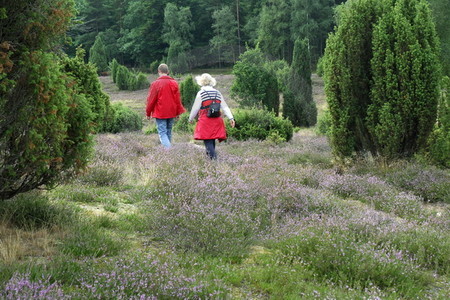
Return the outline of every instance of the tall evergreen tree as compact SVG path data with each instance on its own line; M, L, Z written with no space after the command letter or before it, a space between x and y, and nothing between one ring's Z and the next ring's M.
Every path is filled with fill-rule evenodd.
M273 59L283 59L290 62L292 57L293 44L291 40L290 30L291 28L291 5L290 0L268 0L262 9L260 16L258 32L258 37L256 41L262 51L268 55Z
M104 43L103 44L102 34L98 34L95 41L94 45L91 48L89 52L90 53L89 58L89 62L93 64L97 67L97 71L100 73L106 71L108 68L108 59Z
M326 93L331 115L331 141L334 153L339 157L346 157L367 151L388 158L410 156L424 145L436 118L438 73L437 42L433 22L425 0L405 0L391 1L364 0L360 1L349 1L339 9L337 31L330 36L327 44L325 70Z
M443 72L446 76L450 76L450 13L450 1L446 0L429 0L436 23L436 29L441 42L441 57Z
M328 33L332 31L334 21L333 18L333 14L334 0L292 0L291 17L291 33L293 41L306 38L309 42L310 52L314 64L322 56L325 48L325 43Z
M189 50L191 46L193 25L191 12L189 7L179 7L171 3L168 3L165 8L164 13L164 30L163 39L169 46L167 56L167 62L172 70L175 72L183 72L189 69L189 59L187 51Z
M210 41L211 46L214 50L218 51L220 61L230 62L231 61L235 62L235 53L234 49L238 42L237 37L237 23L236 19L231 10L230 7L226 6L219 10L214 11L213 16L214 22L212 26L215 35Z
M317 120L317 111L316 106L313 100L312 93L311 71L310 64L310 52L308 46L309 42L306 39L302 40L297 40L295 43L292 63L289 74L287 88L284 94L283 113L284 116L290 119L295 126L305 126L307 127L315 125Z
M122 35L119 41L121 52L129 55L136 65L142 66L146 66L155 61L159 62L164 55L165 50L165 46L162 36L164 13L164 7L165 1L161 0L133 0L129 2L126 13L123 17L123 26L121 30ZM123 65L125 61L118 59Z

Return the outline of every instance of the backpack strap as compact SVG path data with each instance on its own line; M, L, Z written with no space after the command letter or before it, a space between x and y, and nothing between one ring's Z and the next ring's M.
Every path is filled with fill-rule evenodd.
M208 101L212 101L212 103L221 102L219 95L220 94L216 91L203 91L201 92L202 106L201 105L200 109L206 109L210 107L210 105L203 106L203 102Z

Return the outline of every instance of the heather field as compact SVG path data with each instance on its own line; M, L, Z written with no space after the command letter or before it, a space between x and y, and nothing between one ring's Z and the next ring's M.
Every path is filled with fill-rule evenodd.
M289 143L276 144L268 141L229 141L218 145L218 161L207 160L200 143L193 142L189 134L174 134L174 148L166 150L161 147L156 134L132 133L98 135L92 161L87 172L47 192L23 194L1 206L0 239L0 299L450 299L450 172L413 161L385 164L364 160L344 168L335 168L327 138L316 134L314 129L301 129ZM323 96L316 81L315 100L323 108ZM138 109L137 98L128 100Z

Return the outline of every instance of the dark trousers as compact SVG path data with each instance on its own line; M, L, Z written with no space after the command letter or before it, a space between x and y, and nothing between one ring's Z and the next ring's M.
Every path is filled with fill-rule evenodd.
M215 159L217 158L215 148L215 139L211 139L207 140L204 140L204 144L206 149L206 153L210 159Z

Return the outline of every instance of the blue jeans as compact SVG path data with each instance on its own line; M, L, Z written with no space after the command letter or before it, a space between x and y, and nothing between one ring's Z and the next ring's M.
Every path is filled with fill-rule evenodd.
M156 119L157 128L160 140L162 145L166 148L170 148L171 146L172 133L172 129L174 122L174 118L171 118L167 119Z

